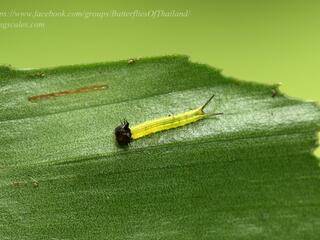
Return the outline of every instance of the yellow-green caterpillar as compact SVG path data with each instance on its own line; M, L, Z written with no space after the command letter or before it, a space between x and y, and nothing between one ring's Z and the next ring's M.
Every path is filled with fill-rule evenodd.
M148 121L142 123L135 126L130 129L127 121L122 122L117 128L116 126L115 133L116 139L119 145L128 145L132 141L146 136L154 133L179 127L192 123L205 118L212 115L219 115L223 113L206 114L203 110L210 102L214 98L213 94L208 101L203 105L195 109L186 112L171 116L163 117Z

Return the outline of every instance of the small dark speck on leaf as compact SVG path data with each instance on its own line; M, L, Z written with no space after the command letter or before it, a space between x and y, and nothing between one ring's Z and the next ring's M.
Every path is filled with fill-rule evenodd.
M272 98L275 98L277 95L277 91L274 89L272 89Z
M31 77L40 78L44 78L46 76L44 72L35 72L37 73L33 73L31 76Z
M263 221L267 221L269 218L269 214L267 213L261 213L261 220Z
M129 59L128 62L128 64L133 64L137 61L134 59Z
M39 182L33 178L30 177L32 182L33 187L35 187L35 188L39 186Z

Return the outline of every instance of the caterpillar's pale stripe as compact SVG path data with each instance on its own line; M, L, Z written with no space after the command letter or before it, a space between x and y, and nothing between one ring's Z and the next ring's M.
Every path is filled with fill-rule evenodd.
M132 140L138 139L151 134L158 132L175 128L183 126L197 121L205 118L211 115L223 114L221 113L206 114L203 110L212 99L215 96L213 95L204 105L195 109L176 115L165 117L163 117L142 123L130 128L131 130L131 136Z

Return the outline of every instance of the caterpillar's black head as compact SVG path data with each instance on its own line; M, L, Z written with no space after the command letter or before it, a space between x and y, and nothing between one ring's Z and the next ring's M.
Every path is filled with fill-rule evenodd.
M124 146L124 145L128 145L131 141L131 131L129 127L129 123L125 120L125 121L121 123L118 127L115 128L115 133L116 139L119 145Z

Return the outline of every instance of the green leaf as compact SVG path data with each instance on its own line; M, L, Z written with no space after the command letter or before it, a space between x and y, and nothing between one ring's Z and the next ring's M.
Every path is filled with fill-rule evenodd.
M270 86L240 81L224 76L217 70L206 65L191 63L185 55L140 59L134 63L120 62L30 70L15 70L8 67L0 67L0 239L198 239L318 239L320 232L320 185L318 160L312 153L316 146L320 117L319 107L312 103L289 98L279 92L276 85ZM134 142L127 148L120 148L115 144L114 129L124 117L133 125L148 120L193 109L203 104L214 93L217 97L206 109L207 113L221 111L224 115L209 118L180 128L158 133ZM102 89L92 89L96 85L105 87Z

